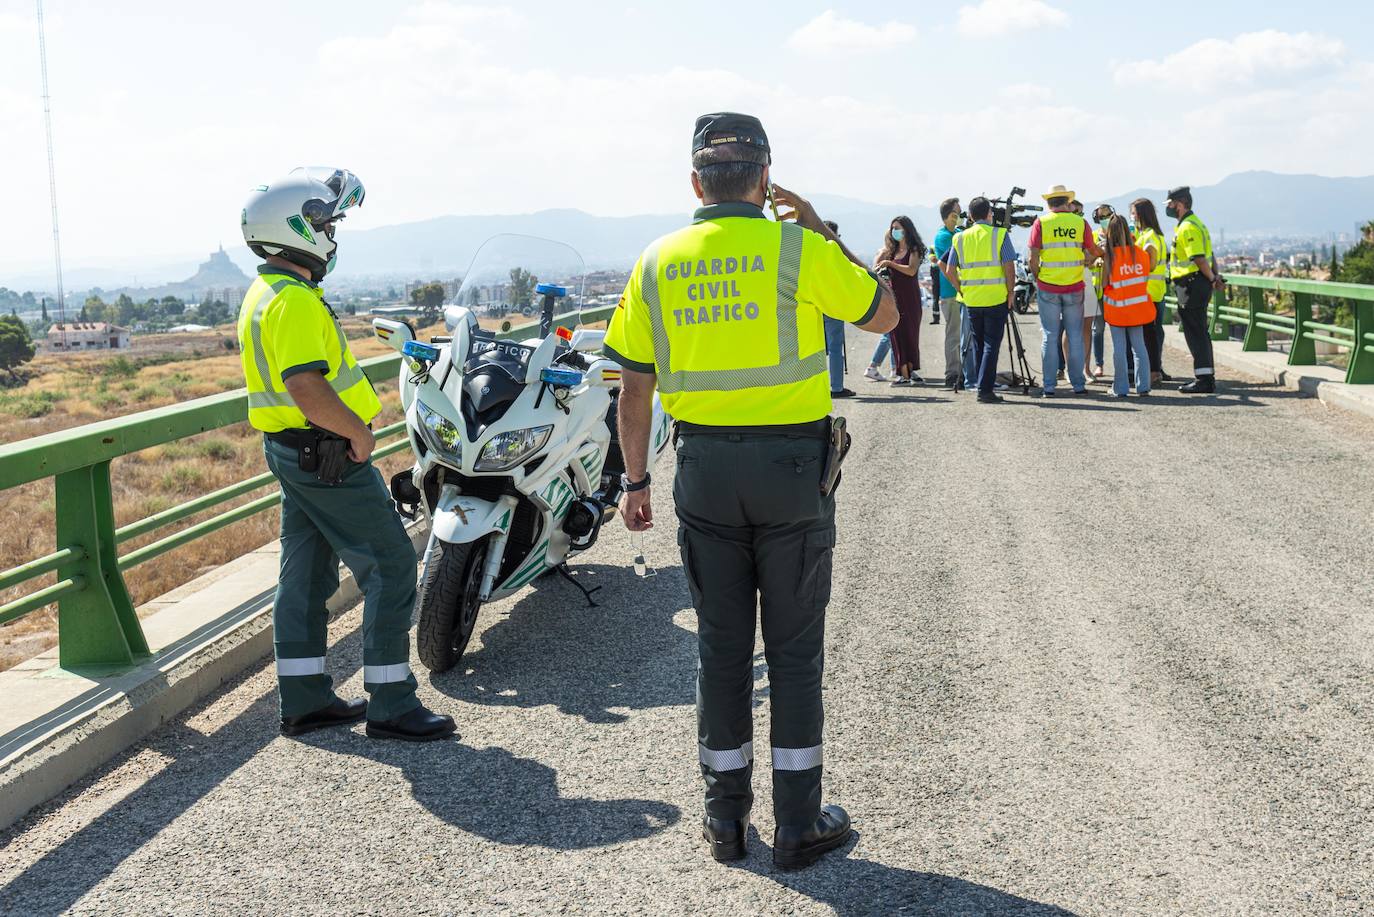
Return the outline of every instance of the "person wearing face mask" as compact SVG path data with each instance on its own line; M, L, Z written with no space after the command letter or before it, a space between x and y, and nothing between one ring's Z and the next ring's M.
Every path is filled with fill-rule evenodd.
M1180 322L1194 365L1195 381L1181 387L1180 391L1186 393L1215 393L1215 373L1212 344L1208 327L1208 311L1213 291L1223 289L1225 280L1217 271L1209 230L1192 210L1193 202L1190 187L1181 186L1169 191L1165 207L1166 213L1177 222L1174 238L1170 277L1178 303Z
M417 682L409 667L409 632L416 595L416 554L378 470L370 462L375 443L369 424L382 408L319 285L336 263L335 224L363 202L364 186L352 172L327 169L296 169L277 183L257 186L243 207L241 219L244 242L264 261L242 304L237 326L242 366L247 385L249 423L264 434L265 463L281 485L281 569L272 613L282 735L293 736L367 719L366 734L374 738L428 741L453 735L454 720L428 711L417 697ZM337 590L339 559L349 566L364 592L363 677L369 700L339 698L327 669L327 599Z
M882 248L875 259L874 270L886 273L890 280L899 315L898 326L889 333L897 375L892 382L894 386L919 384L924 381L917 371L920 367L919 334L922 312L921 292L917 275L924 262L926 249L924 243L908 216L898 216L892 220Z
M1148 287L1148 293L1155 307L1155 320L1144 327L1144 336L1150 362L1151 384L1155 385L1170 378L1164 373L1162 359L1162 347L1164 338L1163 315L1163 299L1165 294L1168 274L1168 245L1160 226L1153 202L1145 198L1140 198L1131 203L1131 215L1135 230L1136 242L1152 256L1152 267Z
M971 365L965 370L966 364L971 364L971 359L965 359L967 339L970 333L967 320L952 284L939 268L953 246L954 238L959 231L960 203L958 198L948 198L940 204L939 211L943 225L933 238L932 256L936 276L932 278L932 293L937 296L946 321L944 336L944 388L956 389L963 373L966 388L972 380Z

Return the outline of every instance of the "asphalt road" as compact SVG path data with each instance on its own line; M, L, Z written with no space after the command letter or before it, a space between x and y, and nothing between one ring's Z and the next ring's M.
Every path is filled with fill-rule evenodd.
M1225 377L1219 396L1115 400L1100 390L1085 399L981 405L931 386L900 390L858 379L871 340L852 332L855 399L843 406L857 437L841 492L835 590L828 630L826 796L854 814L857 841L803 873L773 871L766 759L758 774L758 834L740 868L712 864L697 834L700 803L693 714L694 620L676 555L668 487L657 489L659 524L648 541L656 578L635 578L624 533L617 528L575 568L581 581L602 587L594 610L556 577L484 611L464 669L421 683L424 699L458 717L462 740L424 747L368 741L357 728L294 741L277 737L271 667L258 669L0 837L0 913L78 913L949 914L1374 914L1374 561L1374 426L1277 387ZM356 610L335 623L331 667L353 694L362 691ZM767 677L759 655L757 736L767 737ZM933 327L925 326L928 377L940 377Z

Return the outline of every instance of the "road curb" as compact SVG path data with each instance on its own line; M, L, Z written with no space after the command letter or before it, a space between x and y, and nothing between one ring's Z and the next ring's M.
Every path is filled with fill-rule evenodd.
M163 647L149 661L129 671L94 680L94 686L77 698L51 709L38 709L28 724L0 737L0 831L116 757L166 722L272 655L271 614L278 555L274 549L249 554L262 569L263 591L225 610L218 618ZM339 588L328 603L331 621L362 598L351 572L342 570ZM178 589L183 602L205 601L207 590L220 590L220 578L211 573ZM428 532L412 528L411 538L418 550L423 548ZM36 677L65 677L63 672L49 668ZM158 613L175 615L178 602ZM24 703L24 698L11 696L6 703Z
M1328 366L1292 366L1287 363L1287 354L1278 351L1246 352L1236 341L1214 341L1214 361L1218 367L1249 375L1317 399L1327 406L1374 418L1374 386L1357 386L1344 383L1344 372L1337 368ZM1184 335L1170 324L1166 329L1166 345L1184 354L1189 353Z

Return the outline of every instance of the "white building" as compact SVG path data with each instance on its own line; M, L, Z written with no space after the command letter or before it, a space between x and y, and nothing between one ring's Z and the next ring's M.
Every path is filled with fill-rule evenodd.
M130 333L127 329L102 322L97 323L85 322L70 322L68 323L56 323L47 331L47 346L50 351L78 351L120 349L130 348Z

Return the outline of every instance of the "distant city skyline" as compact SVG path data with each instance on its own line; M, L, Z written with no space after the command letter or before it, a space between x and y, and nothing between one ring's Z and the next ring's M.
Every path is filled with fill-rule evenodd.
M949 194L1066 182L1087 197L1182 183L1204 185L1249 168L1339 176L1370 174L1374 127L1367 110L1374 87L1374 24L1342 4L1260 7L1241 0L1154 3L1148 15L1069 0L987 0L894 7L881 13L855 2L691 6L534 2L492 6L437 2L313 6L249 0L231 5L48 0L48 49L65 259L73 265L187 255L239 244L237 217L247 189L298 164L323 163L355 169L368 185L368 203L349 220L348 230L384 226L445 214L522 213L567 206L606 216L689 211L687 143L695 114L725 107L758 113L774 141L776 179L806 192L931 205ZM0 0L0 164L7 179L5 218L0 224L0 275L43 266L51 253L34 9L29 0Z

